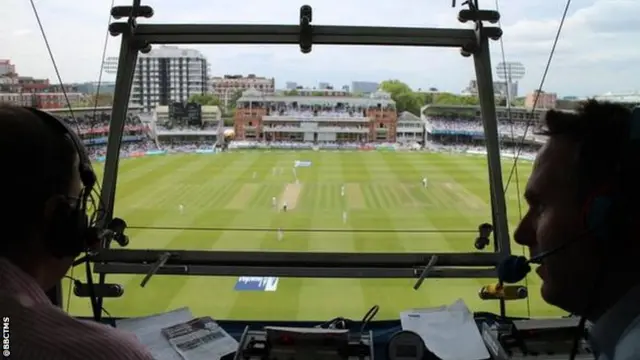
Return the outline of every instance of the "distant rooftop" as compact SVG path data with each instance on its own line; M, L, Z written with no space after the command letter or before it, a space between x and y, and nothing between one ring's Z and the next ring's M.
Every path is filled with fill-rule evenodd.
M242 95L238 100L238 102L257 102L261 101L268 102L296 102L299 104L306 105L334 103L347 103L353 105L372 105L376 104L389 105L396 105L389 93L382 91L378 91L372 94L368 97L340 96L293 96L265 94L253 88L251 88L242 93Z
M597 100L623 103L640 103L640 92L636 91L631 91L633 92L615 93L610 92L600 95L593 97Z

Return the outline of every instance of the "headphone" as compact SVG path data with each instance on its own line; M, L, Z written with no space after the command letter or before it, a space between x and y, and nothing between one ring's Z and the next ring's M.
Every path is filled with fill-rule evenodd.
M24 108L36 116L53 131L71 142L80 160L78 169L83 187L81 194L71 202L63 202L56 207L46 233L45 242L48 251L54 256L59 258L70 257L74 258L89 250L100 243L100 238L95 217L90 218L87 214L87 205L95 202L92 196L97 180L87 153L79 136L62 120L50 114L31 107Z

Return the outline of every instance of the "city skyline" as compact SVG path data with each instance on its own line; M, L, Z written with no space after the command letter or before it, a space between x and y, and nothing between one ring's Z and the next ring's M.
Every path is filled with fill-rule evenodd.
M460 56L458 50L447 49L358 47L315 46L311 54L303 55L297 46L183 46L200 50L211 64L212 75L253 73L276 79L276 87L282 89L289 80L305 86L326 82L338 88L356 81L380 82L389 79L400 79L415 89L435 87L443 91L460 93L474 77L473 62ZM588 0L573 5L569 12L544 88L563 96L587 96L605 93L638 90L640 74L635 68L640 59L640 48L631 46L640 29L633 16L640 7L640 3L632 0ZM64 83L97 81L110 1L96 0L90 4L71 0L56 1L36 3ZM521 93L528 93L538 87L565 2L543 0L533 3L521 0L500 3L504 33L505 60L522 62L528 71L520 82ZM451 9L449 1L428 2L409 0L401 7L391 3L373 3L356 0L341 4L334 0L307 2L314 8L314 24L453 27L464 28L456 19L459 8ZM193 11L199 8L207 9L200 0L188 0L179 4L168 0L149 1L156 14L152 19L141 21L156 23L296 23L301 3L291 0L280 0L268 3L231 2L212 11ZM13 13L0 15L0 57L12 59L20 74L57 80L29 4L18 0L7 0ZM117 56L120 38L109 37L106 56ZM503 61L499 42L492 42L492 67ZM58 20L61 13L78 21L68 22ZM113 75L103 74L103 81L113 81ZM116 1L116 4L129 4L131 1ZM69 41L69 34L73 34L73 41Z

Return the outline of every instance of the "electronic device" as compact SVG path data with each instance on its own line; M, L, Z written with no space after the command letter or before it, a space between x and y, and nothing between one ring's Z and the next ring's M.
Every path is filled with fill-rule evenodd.
M289 360L294 359L317 360L374 360L373 336L371 332L355 333L345 330L314 328L268 327L261 330L251 330L247 326L240 340L238 349L233 360Z
M493 358L497 360L518 360L525 359L548 360L564 360L568 358L572 350L574 340L580 319L572 317L557 319L538 319L514 321L510 324L503 324L490 326L484 322L481 333L484 341ZM583 360L591 360L596 359L584 336L579 343L576 359Z
M422 339L417 333L410 331L399 331L391 337L388 343L387 350L387 356L389 360L419 360L426 359L427 349Z

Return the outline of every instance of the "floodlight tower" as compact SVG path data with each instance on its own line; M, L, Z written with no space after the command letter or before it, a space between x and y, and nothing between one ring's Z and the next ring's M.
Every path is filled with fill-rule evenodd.
M519 79L520 80L525 76L525 68L523 64L519 62L501 62L497 65L495 73L497 77L506 83L507 90L506 95L507 99L509 103L515 98L515 94L512 90L513 84L517 88Z

